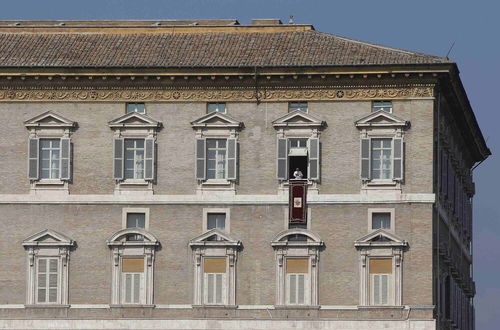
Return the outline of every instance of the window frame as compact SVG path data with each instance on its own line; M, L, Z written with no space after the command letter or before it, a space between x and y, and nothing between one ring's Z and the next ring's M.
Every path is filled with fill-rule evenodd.
M228 138L205 138L205 165L206 181L209 182L224 181L228 181ZM208 175L209 167L208 162L209 164L208 152L209 150L208 141L215 141L216 145L215 147L210 149L215 151L216 157L214 160L215 164L215 168L212 170L216 173L214 178L209 178ZM217 177L217 155L218 151L224 150L224 175L221 179ZM225 146L226 147L222 148L218 146L221 141L225 141Z
M307 101L292 101L288 102L288 113L290 113L296 111L300 111L304 113L309 113L309 102ZM301 110L302 108L301 106L295 107L293 111L292 108L292 104L305 104L305 107L306 111Z
M225 102L207 102L206 105L206 113L209 114L216 112L219 113L223 114L227 114L227 103ZM209 113L209 109L210 105L217 105L217 109L216 111L210 111ZM218 106L220 105L223 104L224 106L224 111L219 111L219 107Z
M36 303L41 305L48 304L55 304L61 299L59 299L61 292L60 282L59 277L61 276L60 265L60 261L58 257L38 256L35 261L36 265L35 276L35 299ZM40 260L46 260L47 266L45 274L46 278L45 283L48 286L44 286L45 292L45 301L39 301L40 295L39 296L40 285L39 281L40 275ZM56 283L57 281L56 288L56 300L53 302L49 301L50 299L50 274L56 274L57 278ZM50 271L50 261L55 260L57 264L57 269L55 273Z
M131 113L135 113L146 114L146 107L144 102L127 102L125 105L125 113L127 114ZM128 111L130 105L139 105L137 104L142 104L144 109L141 113L141 111Z
M394 273L395 268L394 265L394 257L376 257L369 257L367 262L368 268L368 282L369 290L368 288L369 294L369 302L370 306L394 306L394 286L395 288ZM387 303L375 303L375 286L374 281L375 275L388 275L387 292ZM379 259L391 259L391 274L381 273L371 273L369 267L371 260L376 260Z
M202 232L206 232L209 230L208 227L208 215L210 214L217 213L222 214L222 213L226 215L225 222L225 228L223 231L229 234L230 232L230 208L203 208L202 228Z
M393 114L393 101L391 100L373 100L371 106L371 112L383 111L389 113ZM390 111L383 110L383 108L387 108L389 106L385 106L377 105L378 102L390 102L390 106L389 107Z
M389 213L390 215L390 228L388 229L383 229L386 231L393 233L395 233L395 208L368 208L367 213L367 231L370 233L379 229L373 229L372 226L373 214L378 213Z
M123 165L124 181L140 181L145 180L145 163L146 143L146 139L138 138L123 138L124 147L123 145L124 151L124 158L123 156L124 163ZM133 178L128 178L126 174L128 169L126 165L127 160L126 155L127 151L133 151ZM138 171L137 167L138 157L138 152L142 150L143 155L142 162L143 169L142 167L142 177L135 177ZM126 145L128 141L133 141L133 147L129 148ZM142 141L143 147L137 147L137 142Z
M145 226L144 230L149 231L150 208L122 208L122 229L127 229L127 217L129 213L141 213L145 214Z

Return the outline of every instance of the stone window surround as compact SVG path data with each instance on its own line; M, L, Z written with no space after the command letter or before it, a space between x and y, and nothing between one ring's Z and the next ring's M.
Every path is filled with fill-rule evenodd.
M157 121L145 114L137 112L129 112L109 122L108 125L114 132L113 138L134 139L145 139L152 138L156 146L156 136L158 132L162 127L162 123ZM115 194L139 193L142 194L146 193L152 196L153 192L153 180L139 179L126 179L122 180L115 180ZM126 123L134 117L138 122L134 123ZM153 157L157 157L154 154Z
M388 139L400 138L404 141L405 130L410 127L410 122L397 117L391 113L386 112L382 110L378 110L367 115L355 122L355 126L360 130L360 139L366 138L373 139L377 139L390 138ZM401 180L387 179L372 179L368 180L361 180L362 185L361 189L366 192L372 190L392 190L401 191ZM371 121L382 116L385 117L390 122L373 122ZM404 170L404 157L402 167ZM360 149L360 160L361 158L361 147ZM369 151L371 155L371 146ZM391 151L394 152L394 146Z
M368 228L368 232L372 232L378 229L372 229L372 217L373 213L390 213L390 229L384 229L392 233L395 233L395 208L368 208L368 216L367 220Z
M148 231L138 228L127 228L114 233L106 242L112 253L112 263L111 300L110 307L136 306L143 307L154 307L153 303L154 283L153 277L154 275L154 264L155 252L159 246L159 242L155 236ZM127 257L144 258L144 298L141 304L123 304L121 294L122 296L122 260ZM140 235L144 236L144 241L127 241L126 238L129 235Z
M29 139L57 139L66 138L70 139L74 131L77 127L77 123L70 120L52 111L47 111L23 122L25 126L29 131ZM69 194L69 189L68 180L58 179L43 179L39 178L38 180L30 180L30 187L31 193L54 191ZM71 143L70 146L70 168L72 167L71 156ZM48 118L52 118L52 122L45 122L43 121Z
M402 306L403 258L404 250L408 247L408 243L389 232L382 229L378 229L356 241L354 244L359 253L360 257L359 267L360 271L360 306L371 306L370 299L370 283L369 262L370 258L388 258L392 259L393 275L392 285L393 293L393 301L386 306ZM388 241L371 241L378 236L383 236Z
M235 138L238 146L239 131L244 128L244 124L231 117L225 113L217 112L212 112L204 115L190 124L195 131L195 139L226 139ZM202 181L197 180L198 186L196 191L198 195L210 194L213 192L225 193L231 195L236 195L236 182L238 178L236 180L220 179L206 179ZM220 121L215 123L211 122L214 118ZM240 161L236 158L236 164Z
M275 307L278 308L319 308L319 287L318 283L319 279L319 274L318 267L320 251L324 246L324 243L318 235L306 229L295 228L282 231L272 239L271 245L275 251L276 265L276 298ZM310 303L302 306L292 305L288 306L286 303L286 258L305 258L309 259L309 296L305 299ZM294 241L290 242L285 240L288 236L297 234L308 236L308 241Z
M208 214L215 213L224 213L225 215L225 228L224 232L229 233L230 233L230 208L203 208L203 217L202 228L202 232L207 232L208 230Z
M207 307L216 306L230 308L236 308L236 268L238 253L242 245L240 241L233 238L227 234L217 229L213 229L191 240L189 244L193 251L194 263L194 298L193 307ZM203 264L206 257L208 258L213 257L226 258L226 273L225 294L222 305L208 305L204 304L204 281ZM207 240L214 235L218 235L218 240Z
M69 289L68 282L69 268L70 250L75 246L75 242L66 236L50 229L46 229L29 237L22 242L23 247L27 250L27 262L28 268L26 298L26 307L52 306L61 307L69 307L68 300ZM44 257L58 258L58 297L56 303L38 303L36 299L37 259ZM39 240L47 236L50 237L50 240Z
M141 213L145 214L145 230L148 231L149 229L150 209L148 208L123 208L122 211L122 228L125 229L127 228L127 214L130 213Z

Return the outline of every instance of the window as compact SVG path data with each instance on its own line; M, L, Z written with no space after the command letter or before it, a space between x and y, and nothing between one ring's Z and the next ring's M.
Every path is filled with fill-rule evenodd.
M368 208L368 231L371 232L375 230L382 229L390 232L394 232L395 228L394 227L395 219L394 221L395 208Z
M122 258L122 273L123 292L122 296L123 300L122 303L127 304L136 304L143 303L144 299L143 300L144 292L143 288L144 282L144 258Z
M43 304L60 305L68 305L68 282L69 256L70 250L76 243L66 236L52 230L46 229L25 239L22 244L27 251L28 262L27 291L27 305Z
M372 104L372 112L375 112L381 110L390 113L392 113L393 108L392 107L392 101L373 101Z
M371 179L392 179L392 139L371 139Z
M59 179L60 167L60 139L40 139L40 143L41 179Z
M126 228L140 228L145 229L145 213L127 213L127 219ZM127 235L127 240L130 241L142 241L144 236L140 235L133 234L128 236Z
M127 103L126 106L126 113L131 113L136 112L138 113L145 114L145 104L143 103Z
M206 143L207 147L207 179L226 179L226 146L227 140L223 139L207 139Z
M208 214L207 225L207 229L210 230L216 228L223 231L225 230L226 213L210 213Z
M36 291L36 299L37 303L57 303L58 299L58 290L59 262L58 258L38 258L37 261Z
M309 284L309 260L305 258L304 259L292 258L286 258L286 277L287 285L286 283L287 291L287 303L291 305L303 305L308 303L307 298L309 295L308 282Z
M371 305L388 305L392 300L392 287L393 283L392 276L392 258L385 258L377 259L369 258L370 287Z
M291 138L288 140L289 144L288 154L289 172L289 178L295 178L294 173L298 172L302 173L302 179L308 179L308 153L309 155L307 144L308 146L308 139L304 138Z
M289 112L292 112L298 110L307 113L308 111L308 103L306 102L289 102Z
M208 103L207 106L207 113L217 112L222 113L226 113L226 103Z
M145 151L144 144L144 139L125 139L125 179L144 179L144 155Z
M204 304L223 304L225 300L224 298L225 294L226 280L226 258L204 258Z
M318 283L319 279L318 264L320 251L324 244L320 237L306 229L295 228L281 232L275 237L271 243L276 255L277 290L276 305L310 305L315 306L319 304L318 295Z

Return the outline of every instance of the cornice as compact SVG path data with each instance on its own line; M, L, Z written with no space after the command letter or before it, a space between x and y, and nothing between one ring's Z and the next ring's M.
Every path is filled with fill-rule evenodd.
M317 87L260 89L252 88L227 88L211 89L207 88L193 89L157 88L100 89L80 88L14 89L6 89L0 90L0 102L208 102L212 101L241 102L248 102L257 101L262 102L302 100L306 101L353 100L403 99L434 98L434 87L431 83L422 85L402 87L373 87L361 88L339 87Z

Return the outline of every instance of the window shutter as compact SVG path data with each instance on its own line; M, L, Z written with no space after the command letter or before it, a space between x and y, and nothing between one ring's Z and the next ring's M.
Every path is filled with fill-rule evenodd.
M216 285L215 287L216 291L216 297L215 301L217 304L221 304L222 303L223 289L223 275L225 274L217 274L215 275Z
M380 303L381 298L380 295L380 274L376 274L374 275L373 276L373 301L374 305L379 305Z
M305 300L305 275L303 274L299 274L301 275L297 275L298 283L297 288L298 286L297 293L297 303L300 304L304 304Z
M34 139L29 139L29 148L28 155L29 153L28 168L28 178L31 180L38 180L39 178L39 139L37 138L32 138Z
M196 176L197 180L205 180L206 178L206 159L205 155L206 149L206 139L196 139Z
M277 178L280 180L287 180L288 178L288 144L287 139L278 138L277 145Z
M125 302L128 303L132 302L132 274L125 274Z
M384 305L388 303L388 275L386 274L380 274L379 277L381 280L381 304L385 304Z
M61 151L60 166L61 170L60 179L63 180L69 180L71 176L71 166L70 162L71 158L71 146L70 139L68 138L61 138Z
M308 177L309 179L318 181L320 177L320 158L319 160L320 154L320 146L319 139L315 138L311 138L310 140L309 138L309 175Z
M114 141L114 179L117 180L122 180L123 178L124 166L124 139L122 138L115 138Z
M144 179L147 180L154 180L155 174L155 142L153 138L146 138L145 141L145 174Z
M290 304L294 304L297 303L296 297L297 295L297 279L296 281L297 275L293 274L292 274L290 275L289 276L289 302Z
M402 138L394 138L393 141L393 179L396 180L401 181L403 178L403 142Z
M139 303L140 301L141 275L140 273L136 274L133 274L134 284L133 283L134 297L134 303Z
M371 175L370 174L370 139L368 138L362 138L361 141L361 166L360 175L362 180L370 180Z
M237 178L237 142L235 138L230 138L228 139L227 140L227 180L236 180Z

